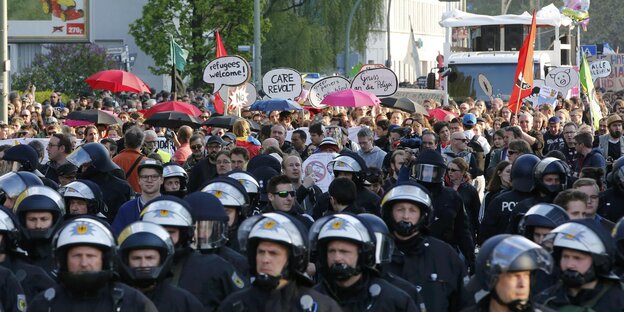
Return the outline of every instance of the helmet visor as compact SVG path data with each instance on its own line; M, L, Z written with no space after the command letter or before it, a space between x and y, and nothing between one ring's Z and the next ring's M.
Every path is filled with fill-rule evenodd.
M80 168L82 165L87 164L92 162L92 160L89 154L82 148L77 149L67 156L67 161Z
M542 270L547 273L551 272L553 265L553 261L551 256L545 249L531 241L523 237L517 236L512 236L501 241L496 247L492 253L490 264L492 268L499 272Z
M219 221L205 220L195 222L196 227L195 231L196 237L196 244L198 250L205 250L217 248L224 245L227 240L227 222Z
M13 172L10 172L1 176L0 177L0 191L10 198L14 198L18 196L22 192L26 189L26 185L19 176Z
M394 240L389 236L382 233L375 233L376 246L375 255L375 262L377 265L382 264L386 264L391 262L391 258L394 250L395 245L394 244Z
M444 175L446 171L446 168L439 166L428 164L417 164L412 167L411 175L417 180L422 182L435 183L440 183L443 181Z

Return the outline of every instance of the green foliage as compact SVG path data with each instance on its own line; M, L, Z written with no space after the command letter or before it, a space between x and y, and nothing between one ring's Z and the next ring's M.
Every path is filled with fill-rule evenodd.
M17 90L26 90L31 83L41 90L57 90L65 94L73 96L78 95L84 92L91 92L90 87L83 81L88 77L97 72L108 69L113 69L116 64L114 60L107 56L104 49L94 44L55 44L45 46L47 53L37 54L31 66L20 73L14 74L12 78L12 89Z
M35 91L35 101L38 103L45 103L43 102L50 99L50 95L55 91L52 90L43 90L39 91ZM62 93L61 95L61 99L63 103L66 103L71 99L69 95Z
M156 66L149 69L156 74L170 74L169 36L172 35L178 44L190 52L184 74L190 76L191 82L191 88L198 89L206 86L202 79L204 67L215 58L215 45L213 31L219 30L227 50L229 54L239 54L236 50L238 45L251 45L253 41L253 1L225 0L149 0L144 7L142 16L130 25L130 32L139 47L154 59ZM266 20L262 20L262 28L265 33L270 29L270 23ZM241 56L251 59L251 53L240 53Z

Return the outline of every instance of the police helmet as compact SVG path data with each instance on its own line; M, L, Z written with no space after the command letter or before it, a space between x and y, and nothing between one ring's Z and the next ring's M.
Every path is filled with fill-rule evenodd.
M52 243L53 251L59 270L59 279L62 284L71 289L77 292L86 293L96 291L106 284L104 283L113 279L115 273L116 245L112 232L109 226L102 221L92 216L82 216L71 220L66 223L58 230L53 239ZM102 252L102 271L72 273L68 271L67 255L70 249L78 246L85 246L97 248Z
M253 216L243 221L238 230L238 237L242 252L246 252L250 267L251 275L258 276L256 261L256 250L260 241L268 241L280 244L286 247L289 251L289 260L287 266L281 274L286 277L297 277L302 278L306 270L309 259L309 248L306 229L296 219L282 212L274 212Z
M362 213L357 215L357 218L365 224L375 241L375 264L378 265L390 263L394 248L394 240L385 222L379 217L373 214L367 213Z
M553 265L553 260L550 254L544 248L522 236L506 234L500 234L487 239L481 247L475 263L475 273L466 287L475 292L482 290L488 292L494 290L500 273L541 270L547 273L551 272Z
M111 159L108 150L102 144L94 142L90 142L79 147L66 157L68 161L79 168L84 165L89 164L98 172L108 172L119 168Z
M381 201L383 219L386 223L391 231L403 236L408 236L418 231L425 230L429 223L432 213L432 203L431 198L427 189L417 183L407 181L390 188ZM394 204L400 202L409 202L419 207L420 211L420 217L417 223L413 224L403 221L396 221L393 216L392 211Z
M32 146L25 144L19 144L14 146L13 146L4 151L2 159L6 161L13 161L20 164L19 171L23 171L34 172L38 168L39 164L39 160L38 155L36 151Z
M64 200L60 194L52 188L45 186L32 186L23 191L17 198L15 203L14 210L22 228L24 236L28 240L46 240L51 239L53 234L63 219L65 212L65 205ZM49 212L52 216L52 225L45 229L28 229L26 226L26 219L29 212Z
M549 195L554 195L566 189L567 185L567 179L569 172L569 168L566 163L559 159L551 157L546 157L538 162L535 166L533 171L535 184L536 188L540 191ZM559 183L555 185L547 185L543 182L543 178L549 174L555 174L559 176Z
M519 227L518 232L533 241L533 235L535 227L540 227L553 229L568 221L569 217L565 209L557 205L548 203L539 203L539 204L532 206L524 215L518 226Z
M42 186L44 185L42 181L39 177L34 174L30 172L21 171L19 172L10 172L0 176L0 190L6 197L13 198L17 197L20 194L27 188L33 186Z
M163 166L163 178L166 182L166 179L170 178L175 177L179 178L180 182L180 190L186 191L186 186L188 179L188 175L186 171L180 166L174 163L168 163Z
M227 174L227 176L236 180L240 182L244 187L247 193L252 194L258 194L260 186L256 178L249 173L245 171L239 170L233 170Z
M173 243L169 234L162 226L150 222L138 221L128 226L120 233L118 238L119 252L119 263L121 276L132 285L140 287L148 286L157 281L164 279L169 272L173 261L174 249ZM146 250L152 249L157 251L160 257L160 261L158 265L154 267L140 267L132 268L129 263L129 256L131 251L136 250Z
M143 169L145 168L149 168L157 170L158 172L162 174L164 169L163 170L163 166L161 162L157 160L149 158L142 160L139 164L137 168L137 172L139 172Z
M617 261L621 263L624 263L624 217L617 222L612 231L612 236L615 242L617 251Z
M559 262L561 257L561 253L563 249L569 249L589 254L592 256L593 264L591 269L586 274L585 280L590 281L595 278L595 274L607 278L612 278L611 270L615 257L616 250L614 240L599 223L592 219L582 219L578 220L571 220L563 224L552 230L545 240L544 246L552 246L555 261Z
M512 166L510 176L511 174L512 188L515 190L526 193L533 191L535 185L533 175L533 169L540 160L536 155L530 154L523 154L517 158L514 162Z
M195 237L197 249L201 251L212 250L224 246L228 240L228 221L229 219L221 202L217 197L212 194L203 192L193 192L184 198L188 203L191 208L191 214L195 222Z
M369 231L364 223L355 216L347 214L335 214L317 220L311 227L309 233L309 238L311 251L317 255L317 259L320 264L320 270L328 278L334 277L338 274L330 274L331 270L327 261L327 252L328 244L332 241L341 240L350 242L358 246L358 260L355 268L350 268L344 267L347 271L340 274L345 278L361 273L364 268L374 268L376 264L375 257L375 243L374 238Z
M432 150L425 150L420 153L418 157L413 163L411 169L411 176L419 182L437 184L442 183L447 168L443 158L439 152Z
M337 176L337 172L349 172L353 174L352 180L358 186L363 185L367 167L365 162L361 156L356 153L349 151L342 151L339 155L329 162L329 166L332 170L334 176Z
M193 220L190 212L190 208L187 202L174 196L167 195L163 195L152 200L146 204L141 212L141 216L140 217L142 221L151 222L166 227L178 228L180 230L179 241L175 245L177 250L181 250L189 247L193 239Z
M6 253L18 249L20 236L19 222L14 214L8 209L0 205L0 233L4 236L0 244L0 253Z
M96 215L107 210L103 201L101 190L98 185L91 181L87 180L77 180L68 184L61 188L60 192L64 198L65 206L69 211L70 205L70 201L73 199L80 199L86 201L87 205L87 214Z
M218 198L224 206L235 208L240 211L246 207L249 203L249 197L243 185L235 179L228 177L220 177L210 181L201 191L212 194Z

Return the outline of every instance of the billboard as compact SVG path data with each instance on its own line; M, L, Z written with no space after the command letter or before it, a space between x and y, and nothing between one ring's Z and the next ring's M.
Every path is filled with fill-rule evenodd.
M89 42L89 0L8 0L8 39L10 43L23 42Z

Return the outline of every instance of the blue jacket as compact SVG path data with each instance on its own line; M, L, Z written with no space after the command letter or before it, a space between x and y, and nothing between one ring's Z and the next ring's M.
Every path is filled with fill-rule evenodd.
M139 221L140 217L140 213L144 206L144 204L139 196L126 202L120 207L117 213L111 226L113 230L114 235L117 237L123 229L134 222Z

